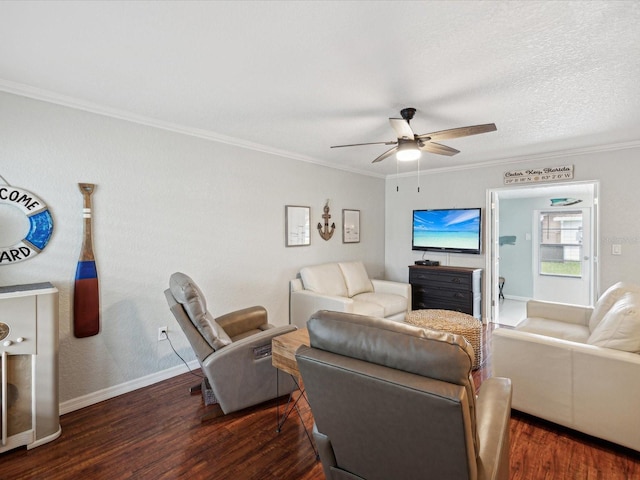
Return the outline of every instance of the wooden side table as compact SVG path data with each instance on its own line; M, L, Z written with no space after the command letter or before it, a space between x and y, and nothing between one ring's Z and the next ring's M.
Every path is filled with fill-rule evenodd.
M272 362L273 366L293 376L297 379L301 378L295 357L296 350L302 345L310 346L308 330L306 329L299 329L289 333L274 337L272 340Z
M299 392L298 396L294 400L294 395L295 391L290 393L282 418L279 413L279 403L277 409L277 432L279 433L284 423L294 409L297 412L317 459L320 458L310 434L305 425L297 405L301 397L308 403L295 355L298 348L303 345L310 346L309 334L307 329L299 329L289 333L274 337L272 340L272 365L277 368L277 372L281 371L291 375L298 388Z

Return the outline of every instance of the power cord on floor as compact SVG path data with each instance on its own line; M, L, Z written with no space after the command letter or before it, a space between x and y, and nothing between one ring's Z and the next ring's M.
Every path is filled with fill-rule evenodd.
M205 377L196 373L192 371L188 364L181 355L177 352L172 343L167 331L163 332L162 332L169 343L171 348L178 358L184 363L188 370L192 375L197 377L201 379L204 379Z

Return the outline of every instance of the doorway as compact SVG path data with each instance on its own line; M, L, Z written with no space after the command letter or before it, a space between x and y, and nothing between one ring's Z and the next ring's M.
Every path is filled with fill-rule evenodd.
M487 194L488 227L487 232L486 278L485 289L490 300L485 303L485 317L496 323L500 323L500 311L518 312L509 314L523 316L524 306L529 299L534 299L588 305L593 304L598 288L597 255L598 182L576 182L570 183L512 187L489 190ZM521 318L510 318L508 322L504 322L509 325L515 325ZM500 279L505 280L501 292L499 287Z

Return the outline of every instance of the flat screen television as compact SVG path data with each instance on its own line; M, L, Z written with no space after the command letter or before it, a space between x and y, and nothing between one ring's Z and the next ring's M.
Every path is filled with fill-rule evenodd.
M481 254L481 208L459 208L455 209L444 209L414 210L412 225L412 250L456 253Z

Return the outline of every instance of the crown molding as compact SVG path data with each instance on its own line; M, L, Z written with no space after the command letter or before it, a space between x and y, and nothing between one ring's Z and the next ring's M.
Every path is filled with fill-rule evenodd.
M219 143L304 162L366 176L381 178L385 178L385 175L360 170L320 161L314 158L279 149L206 130L190 127L137 114L127 111L108 107L35 87L6 80L0 78L0 91L66 107L130 122Z
M485 162L472 164L421 170L419 171L406 172L401 174L393 174L387 175L387 178L411 177L426 175L445 173L459 171L464 171L497 166L506 166L535 161L564 158L574 156L597 153L616 151L636 148L640 148L640 140L628 142L581 148L562 150L551 152L498 159Z
M3 79L0 79L0 91L105 116L185 135L294 160L300 161L324 167L372 177L385 179L445 173L449 172L464 171L495 166L508 166L527 162L536 161L635 148L640 148L640 140L637 141L566 150L498 159L467 165L462 165L429 169L402 173L380 174L347 167L326 162L310 157L202 129L184 126L179 124L164 121L123 110L112 108L31 86Z

